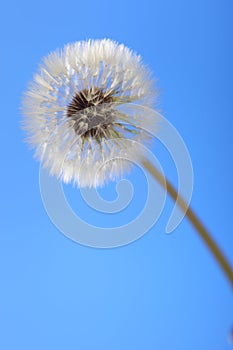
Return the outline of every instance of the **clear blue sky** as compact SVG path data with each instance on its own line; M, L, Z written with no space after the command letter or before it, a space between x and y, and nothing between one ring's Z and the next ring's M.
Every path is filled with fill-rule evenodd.
M212 232L217 241L233 264L232 193L233 170L232 165L232 92L233 70L232 25L233 5L231 0L195 0L115 1L42 1L34 2L24 0L4 3L0 23L2 36L1 45L1 158L2 162L1 181L0 292L0 348L6 350L68 349L93 350L159 349L200 350L227 350L232 348L226 339L233 325L233 300L230 285L199 238L185 219L172 235L165 235L165 228L173 205L171 200L167 200L165 209L158 222L147 234L132 244L121 248L105 250L84 247L68 239L57 230L50 221L42 205L38 180L39 166L23 141L24 135L19 126L21 117L19 110L21 95L42 57L51 51L73 41L107 37L124 43L142 55L145 63L149 65L157 78L160 91L160 109L179 131L186 143L192 159L195 178L192 205ZM168 154L158 145L153 148L168 178L176 184L176 173L174 165ZM134 172L127 178L132 179L137 194L134 210L138 211L144 198L141 178ZM76 209L84 218L88 211L80 204ZM109 217L95 215L92 220L105 220L109 223ZM111 217L112 226L122 219ZM67 187L67 195L73 197L71 189ZM77 192L77 205L80 200Z

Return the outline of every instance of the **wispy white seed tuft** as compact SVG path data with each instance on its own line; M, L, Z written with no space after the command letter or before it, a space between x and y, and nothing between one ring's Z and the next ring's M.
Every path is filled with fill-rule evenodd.
M150 72L141 62L141 57L130 50L126 47L108 39L103 40L91 40L66 45L63 50L51 53L43 59L39 69L23 98L24 126L28 134L28 141L35 149L35 154L45 167L49 169L51 174L55 175L66 183L73 182L82 187L86 186L93 187L102 186L105 182L122 176L130 165L126 158L136 162L141 155L136 143L145 141L149 138L142 129L156 125L153 117L134 113L124 113L122 106L130 104L137 104L152 108L156 95Z

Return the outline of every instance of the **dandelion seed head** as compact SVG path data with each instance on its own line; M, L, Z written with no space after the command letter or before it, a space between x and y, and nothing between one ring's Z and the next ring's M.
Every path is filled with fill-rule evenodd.
M66 45L63 50L53 52L43 59L39 69L24 96L23 102L24 126L28 134L28 141L35 150L35 154L42 164L49 169L51 174L55 175L66 183L73 182L82 187L86 186L95 187L103 185L107 181L121 177L129 169L130 165L126 158L136 162L141 155L136 143L146 141L147 136L142 130L143 126L155 125L155 121L149 116L143 116L136 113L124 113L116 107L131 104L137 104L148 107L152 107L156 97L156 93L150 71L142 64L141 57L126 47L108 39L84 41ZM130 146L127 142L130 138Z

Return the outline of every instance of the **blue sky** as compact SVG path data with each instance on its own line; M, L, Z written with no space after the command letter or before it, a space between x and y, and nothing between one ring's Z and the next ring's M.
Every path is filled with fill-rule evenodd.
M154 73L160 92L159 105L165 117L172 122L182 136L190 152L195 176L192 206L206 224L233 265L232 203L232 99L233 59L232 36L232 2L225 0L168 1L164 0L136 2L120 0L116 2L98 1L81 2L68 0L64 2L42 1L35 3L23 0L19 3L12 1L2 6L1 30L2 34L1 75L2 100L1 109L1 157L2 161L1 182L1 193L0 276L1 280L0 297L0 348L5 350L20 349L80 349L84 350L127 349L175 349L226 350L232 348L227 339L233 324L233 303L231 287L207 249L186 220L170 235L165 235L165 228L174 203L168 198L160 219L152 229L140 239L129 245L120 248L106 250L84 247L68 239L55 228L49 219L41 201L38 178L39 166L23 141L24 134L20 127L20 102L22 94L43 56L69 42L91 38L110 38L124 43L142 55L144 61ZM135 201L129 212L121 218L93 214L92 218L97 224L103 220L113 226L139 211L145 198L143 178L136 170L126 178L131 179L135 189ZM176 185L177 175L174 163L162 146L155 142L154 149L167 177ZM67 187L65 191L80 215L88 217L88 209L81 202L79 192ZM102 193L114 197L114 185Z

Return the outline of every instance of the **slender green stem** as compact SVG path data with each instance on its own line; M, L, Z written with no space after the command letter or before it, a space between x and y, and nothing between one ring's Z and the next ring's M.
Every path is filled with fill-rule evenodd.
M149 172L168 192L175 202L176 201L181 209L186 215L190 222L204 241L216 259L219 264L222 268L229 280L233 288L233 271L229 263L210 234L190 207L189 208L187 204L183 198L178 194L176 190L170 182L166 179L164 177L160 171L154 167L154 165L150 161L146 160L142 162L142 163Z

